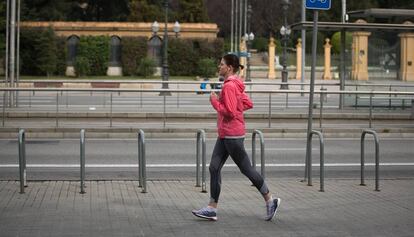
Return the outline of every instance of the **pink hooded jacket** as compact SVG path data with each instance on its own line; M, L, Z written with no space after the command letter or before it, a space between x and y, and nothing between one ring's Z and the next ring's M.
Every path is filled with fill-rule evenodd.
M212 97L210 98L210 102L215 110L217 111L218 117L217 119L218 133L219 138L239 138L244 137L245 133L245 125L243 111L253 108L253 104L249 97L244 91L245 87L243 81L235 75L231 75L224 82L220 95L219 99Z

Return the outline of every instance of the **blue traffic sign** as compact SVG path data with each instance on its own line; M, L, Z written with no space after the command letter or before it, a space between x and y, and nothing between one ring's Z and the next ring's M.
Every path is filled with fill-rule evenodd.
M331 6L331 0L306 0L306 4L305 5L306 9L323 10L329 10Z

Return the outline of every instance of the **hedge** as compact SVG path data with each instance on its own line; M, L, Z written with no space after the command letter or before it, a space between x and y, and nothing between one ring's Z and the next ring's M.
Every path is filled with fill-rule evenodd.
M56 37L52 29L40 29L22 29L20 35L20 58L21 74L26 75L51 75L56 72L57 62L57 42Z
M141 60L147 56L147 38L143 37L123 37L121 40L122 49L121 62L122 60L123 70L123 75L129 76L130 75L136 75L137 69Z
M81 36L79 41L78 50L76 58L81 57L85 58L90 66L90 70L88 70L87 75L95 75L97 76L106 75L109 56L110 38L107 36ZM75 69L76 71L76 66Z
M66 70L67 52L67 37L57 37L51 29L22 29L20 38L21 74L26 75L42 76L47 75L64 75ZM223 39L208 40L206 39L195 39L169 38L168 53L169 71L171 75L186 76L194 76L200 73L199 64L201 59L210 58L217 64L224 53L224 43ZM81 58L80 62L75 64L75 70L79 67L78 69L87 76L95 76L106 75L109 58L110 42L110 37L106 36L81 36L79 42L77 53L77 59ZM148 39L144 37L124 37L121 39L122 51L121 57L124 75L137 75L139 65L142 59L147 57L148 47ZM85 70L86 65L89 69Z
M214 60L218 63L220 59L224 53L224 43L222 39L217 39L213 41L209 40L201 39L171 39L169 42L168 53L169 71L171 75L192 76L198 74L200 70L198 64L202 58L210 58Z

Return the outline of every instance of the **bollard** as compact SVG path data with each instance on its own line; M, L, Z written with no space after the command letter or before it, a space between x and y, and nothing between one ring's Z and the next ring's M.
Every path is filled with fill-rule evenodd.
M144 131L140 129L138 133L138 162L139 170L138 168L139 174L139 187L142 187L142 193L147 193L146 174L146 167L145 148L145 135Z
M19 167L20 187L20 193L22 194L26 192L24 190L26 186L27 188L26 175L26 160L25 141L25 131L24 129L20 129L19 131L18 138L19 158Z
M365 186L364 177L365 160L364 157L364 148L365 134L369 134L373 135L375 142L375 191L380 191L379 186L379 140L376 132L375 131L366 129L367 130L363 130L361 137L361 182L360 186Z
M84 189L85 187L85 130L83 129L81 129L80 134L80 185L81 189L80 193L82 194L86 193Z
M201 143L201 157L202 169L201 182L202 192L204 193L208 192L206 190L206 146L205 135L205 131L201 129L197 131L196 150L196 187L200 187L200 180L199 176L200 176L199 172L200 164L200 141Z
M265 146L264 142L263 133L259 130L257 130L255 129L252 135L252 166L255 170L256 168L256 135L259 135L260 142L261 156L261 175L265 180Z
M319 137L320 143L320 192L324 192L324 142L323 135L320 131L312 130L310 133L308 138L309 140L310 147L308 157L306 164L305 170L307 170L307 172L305 172L305 177L307 174L308 186L312 186L312 139L313 135L317 135Z

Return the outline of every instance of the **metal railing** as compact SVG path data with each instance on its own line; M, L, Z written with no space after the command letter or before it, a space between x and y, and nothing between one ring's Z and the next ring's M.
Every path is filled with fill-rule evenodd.
M138 169L139 175L139 187L142 187L142 193L147 193L147 185L146 178L147 180L146 171L146 161L145 142L145 135L144 131L140 129L138 133L138 165L139 171Z
M85 130L83 129L81 129L80 134L80 187L81 189L80 193L82 194L86 193L85 190Z
M25 187L27 187L26 177L27 179L26 172L26 158L25 139L25 131L24 129L20 129L18 134L18 138L19 158L19 168L20 188L20 192L21 194L25 193Z
M306 158L305 165L305 182L307 178L308 183L307 186L312 186L312 139L313 135L317 135L319 137L320 145L320 190L318 191L324 192L324 142L323 135L320 131L314 130L313 130L309 133L308 140L308 144L310 144L309 154Z
M201 182L202 192L204 193L208 192L206 190L206 146L205 131L201 129L197 131L196 150L196 187L200 187L200 145L201 147L201 161L202 169Z
M109 115L108 114L102 118L109 118L109 126L112 127L113 123L113 108L112 93L116 92L119 93L124 93L128 92L133 93L152 93L156 92L159 93L163 92L184 93L194 93L202 91L200 90L185 90L163 89L131 89L107 88L103 89L91 88L0 88L5 94L10 91L19 91L36 92L40 91L45 92L57 92L56 101L55 117L56 121L56 127L60 126L58 121L59 117L59 97L58 92L100 92L104 93L109 92L111 95ZM319 94L321 98L325 98L328 95L345 95L343 94L366 95L375 98L374 95L388 95L403 96L408 100L414 100L414 92L377 91L325 91L315 91L315 94ZM272 119L272 94L308 94L310 91L296 90L251 90L246 93L264 94L268 94L269 96L267 116L268 123L268 127L271 127ZM162 111L163 125L165 128L167 119L166 112L166 101L164 96ZM369 124L372 128L373 113L372 112L373 108L371 99L368 114ZM325 99L320 99L320 125L322 128L322 123L324 103ZM5 102L3 98L3 128L5 125L7 112ZM218 91L216 90L206 90L206 92L213 91ZM47 116L53 115L53 112Z
M364 143L366 134L370 134L373 135L375 142L375 191L380 191L379 186L379 140L376 132L372 130L363 130L361 137L361 182L360 186L365 186L365 178L364 174L365 166L364 152L365 148Z
M256 130L256 128L253 132L252 137L252 166L255 170L256 168L256 135L260 136L259 137L260 142L261 160L261 175L265 180L265 146L263 134L260 130Z

